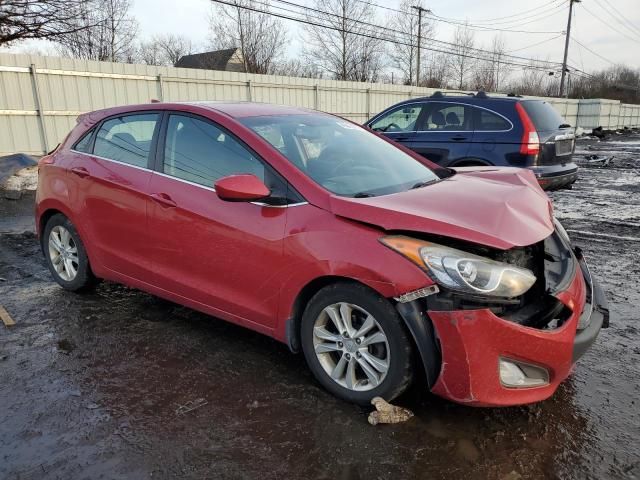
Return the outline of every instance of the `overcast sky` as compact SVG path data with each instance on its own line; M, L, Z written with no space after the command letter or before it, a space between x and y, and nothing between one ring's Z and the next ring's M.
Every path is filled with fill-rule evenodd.
M496 28L557 33L526 33L502 32L509 51L516 55L561 62L564 37L560 34L567 28L568 0L427 0L427 5L435 15L452 19L467 20L472 24L485 25L489 28ZM585 0L574 5L575 16L571 35L586 48L572 42L569 54L571 65L586 71L591 71L607 67L614 63L620 63L636 68L640 67L640 0ZM212 3L208 0L133 0L133 13L140 25L140 36L144 38L166 32L186 35L204 48L208 37L208 20ZM454 25L436 21L436 39L450 41ZM299 24L285 21L290 33L292 47L290 53L294 55L300 38ZM475 33L478 44L488 46L495 32L481 30ZM377 22L381 23L394 12L377 7ZM400 0L368 0L374 3L394 8L398 6ZM295 3L312 5L312 0L291 0ZM529 46L540 42L545 42L535 46Z

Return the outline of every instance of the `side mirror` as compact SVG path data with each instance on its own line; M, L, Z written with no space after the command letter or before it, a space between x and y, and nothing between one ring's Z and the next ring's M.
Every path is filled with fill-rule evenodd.
M252 174L238 174L224 177L215 182L214 186L216 193L220 199L227 201L238 202L247 202L259 200L269 196L271 192L263 182L259 178Z

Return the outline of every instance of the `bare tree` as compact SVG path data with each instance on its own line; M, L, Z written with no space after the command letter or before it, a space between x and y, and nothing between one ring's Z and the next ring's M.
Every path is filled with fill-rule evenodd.
M498 91L503 84L508 72L507 65L503 64L505 52L505 42L501 35L495 35L492 40L491 46L487 49L489 53L485 53L476 61L473 73L473 86L475 89L494 92Z
M640 103L640 69L634 69L628 66L622 65L615 65L605 70L597 72L591 75L578 78L571 78L570 87L571 96L574 98L602 98L617 99L624 103Z
M78 31L79 27L75 21L78 15L85 7L87 0L0 0L0 46L13 42L28 39L51 39Z
M474 48L475 42L475 34L466 23L463 25L459 25L454 32L451 61L451 70L452 78L455 82L457 88L464 89L474 68L475 62L475 52Z
M402 0L397 12L392 18L389 25L395 32L397 41L391 45L390 52L393 66L401 72L404 78L404 84L413 85L417 66L417 51L418 17L414 11L413 6L425 7L423 0ZM429 39L433 38L435 31L434 23L423 15L421 29L421 45L425 46ZM424 49L421 52L421 59L422 67L426 67L428 51ZM424 78L421 71L421 78Z
M334 78L338 80L376 81L383 69L383 41L375 37L371 30L362 22L371 23L374 18L374 10L371 4L357 0L315 0L313 16L309 15L308 19L311 23L324 25L308 25L304 27L305 32L303 56L310 63L327 72Z
M273 72L279 58L283 55L287 40L286 30L282 22L269 14L254 11L243 7L254 8L258 10L268 11L270 4L263 2L256 2L252 0L234 0L235 6L223 5L214 5L210 19L211 45L217 49L240 48L245 65L245 71L249 73L269 74Z
M558 89L556 81L553 76L550 76L548 71L541 67L539 62L534 59L529 62L529 66L523 68L521 75L513 80L509 84L509 90L517 94L528 95L543 96L550 92L555 84L555 89L552 93L557 94Z
M273 69L273 74L277 75L297 77L308 78L322 78L323 74L317 67L301 60L297 58L293 59L289 59L285 61L278 62Z
M137 33L138 23L130 14L130 0L87 0L75 20L77 27L76 31L55 38L59 46L59 50L61 54L77 58L105 61L132 61L134 56L134 41Z
M136 57L138 61L146 64L153 65L174 66L181 57L193 53L194 47L190 39L182 35L168 34L155 36L150 40L139 44Z
M434 52L428 55L420 76L421 80L420 85L432 88L447 88L449 79L451 75L452 64L451 63L451 56L445 53Z

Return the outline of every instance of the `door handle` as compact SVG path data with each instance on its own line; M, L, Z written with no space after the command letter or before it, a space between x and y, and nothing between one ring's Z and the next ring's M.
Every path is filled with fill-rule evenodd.
M73 167L72 169L71 167L71 172L77 175L82 178L91 176L89 172L86 168L82 167Z
M452 139L450 140L458 141L462 141L467 139L467 137L465 136L455 136L450 138Z
M151 193L151 198L165 208L176 207L177 205L175 201L173 201L169 195L165 193L153 193L152 195Z

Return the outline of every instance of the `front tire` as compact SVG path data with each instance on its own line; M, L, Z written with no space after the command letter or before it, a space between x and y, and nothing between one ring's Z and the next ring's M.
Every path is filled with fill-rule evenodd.
M390 302L365 286L353 283L340 282L323 288L310 300L304 312L301 327L301 342L306 361L317 380L334 395L347 401L367 406L375 396L390 401L404 392L413 379L412 345L402 320Z
M86 250L75 227L68 218L61 214L55 214L47 221L41 238L42 248L49 269L55 281L66 290L77 292L90 289L96 284L96 279L91 270Z

